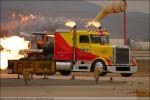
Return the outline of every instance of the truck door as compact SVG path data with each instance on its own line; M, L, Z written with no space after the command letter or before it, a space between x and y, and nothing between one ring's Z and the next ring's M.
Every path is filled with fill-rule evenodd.
M83 35L85 34L81 35L83 34L79 35L78 34L78 39L77 46L79 49L78 53L77 51L77 56L78 60L89 60L90 58L91 53L90 55L91 52L91 46L90 42L89 35Z

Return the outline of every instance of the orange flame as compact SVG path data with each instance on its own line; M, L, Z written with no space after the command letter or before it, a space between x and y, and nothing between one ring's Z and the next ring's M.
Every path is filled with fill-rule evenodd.
M26 15L19 13L14 12L10 12L10 15L9 16L14 19L15 18L19 18L22 23L23 23L37 19L37 17L36 16L32 14Z
M0 69L3 70L7 68L8 64L8 62L7 64L8 60L17 59L19 59L25 56L26 55L21 55L20 56L19 51L23 49L28 49L28 45L29 41L25 41L24 38L21 38L17 36L11 36L13 37L5 38L7 37L3 38L0 38L2 48L3 48L1 52L0 53L1 58Z
M16 18L16 13L14 12L12 12L11 15L12 18Z
M36 18L37 17L32 14L26 16L21 14L19 14L19 16L21 20L21 22L25 23L26 22L30 21L31 20L35 20Z
M73 28L76 24L74 21L68 21L64 24L68 27L69 27Z
M96 21L89 21L86 26L88 27L92 26L93 27L99 28L101 26L100 22Z

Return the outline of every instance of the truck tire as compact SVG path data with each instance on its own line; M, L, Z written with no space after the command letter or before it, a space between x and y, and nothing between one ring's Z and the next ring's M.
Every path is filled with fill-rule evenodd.
M61 75L62 75L66 76L71 74L71 71L69 70L62 70L60 71Z
M107 68L105 63L101 60L96 60L93 64L93 68L96 69L94 68L99 67L103 69L104 70L100 72L102 73L98 74L101 76L104 76L108 73L103 71L106 71L107 71Z
M121 76L125 77L129 77L133 74L131 73L121 73Z

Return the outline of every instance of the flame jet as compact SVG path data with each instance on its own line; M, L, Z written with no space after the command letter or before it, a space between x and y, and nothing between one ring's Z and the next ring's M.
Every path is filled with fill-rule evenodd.
M125 11L127 7L127 4L125 0L113 0L111 4L108 4L102 8L102 9L95 18L94 21L100 21L101 22L103 18L109 14L114 13L120 13Z

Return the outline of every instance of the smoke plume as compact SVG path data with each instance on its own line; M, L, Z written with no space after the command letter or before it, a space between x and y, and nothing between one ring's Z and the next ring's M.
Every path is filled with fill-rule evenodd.
M31 33L34 31L35 32L40 31L38 32L47 31L54 32L55 30L60 28L63 29L61 28L66 28L66 26L64 25L66 21L70 19L75 21L76 23L77 21L78 27L78 28L82 28L86 25L84 24L90 19L88 18L69 18L65 16L55 17L43 15L24 14L14 12L10 12L12 13L9 13L9 21L4 23L1 23L1 30L0 30L2 34L1 36L4 37L2 36L13 35L19 35L20 32L24 32Z

